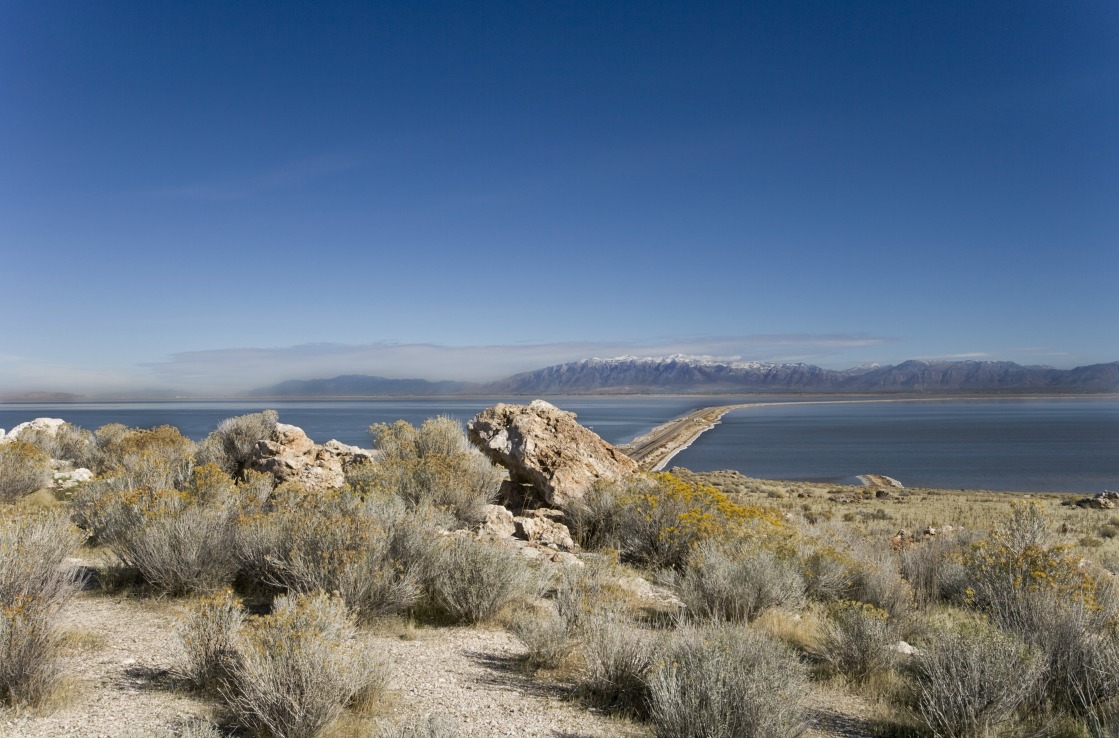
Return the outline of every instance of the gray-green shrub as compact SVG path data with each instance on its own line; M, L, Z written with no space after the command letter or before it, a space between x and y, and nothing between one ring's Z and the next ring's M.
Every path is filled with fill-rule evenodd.
M455 738L460 735L458 724L455 720L446 716L432 713L406 722L383 724L378 726L375 738Z
M993 626L973 625L954 630L939 631L933 634L911 661L914 687L914 709L935 735L953 738L976 738L989 735L993 727L1010 719L1028 697L1035 692L1045 666L1039 655L1018 638Z
M820 643L820 656L838 673L853 683L862 684L891 671L900 656L894 647L900 636L888 613L869 604L842 600L829 608L829 617L823 622Z
M224 700L245 728L279 738L314 738L330 725L353 700L385 688L388 678L387 667L358 637L353 620L340 598L321 594L277 597L271 614L247 621L241 630L239 654L230 684L218 687Z
M923 607L939 602L961 602L966 598L967 576L963 563L964 552L976 542L976 535L968 530L921 541L901 551L899 557L902 574L912 587L916 603Z
M540 611L531 611L519 613L514 617L509 627L510 632L525 646L527 652L525 659L527 665L536 668L555 668L562 664L577 646L578 640L570 623L553 608L541 608Z
M228 476L213 464L195 468L184 489L135 487L119 476L87 484L72 499L75 521L89 531L94 539L110 548L125 566L135 567L147 582L160 590L174 594L213 591L229 584L240 566L235 556L237 521L244 511L239 490Z
M800 734L804 727L804 712L801 701L807 686L806 670L794 654L776 640L741 625L722 624L700 628L686 628L676 634L648 678L649 714L657 738L791 738Z
M485 520L485 507L496 499L504 474L470 443L461 425L455 419L440 417L427 420L418 428L404 421L374 425L370 429L374 444L380 453L380 459L372 469L373 483L380 490L399 496L412 506L429 504L449 510L462 524L471 525Z
M177 632L182 653L175 670L180 678L200 690L217 694L233 688L233 681L240 664L241 643L240 636L244 618L240 604L229 589L200 598L190 604Z
M806 545L810 552L800 559L809 595L824 602L839 600L852 600L869 603L890 613L898 621L910 610L912 603L912 587L902 578L896 554L887 547L870 545L867 541L852 535L850 531L839 525L830 525L811 532L818 538L811 546Z
M56 428L28 428L20 433L19 440L37 445L49 458L69 461L80 467L92 468L96 463L96 445L93 433L68 423L64 423Z
M215 463L231 476L237 477L241 475L252 454L257 441L269 439L276 428L278 416L275 410L266 410L261 412L228 418L220 422L216 429L203 440L198 449L198 463Z
M474 623L490 619L508 605L537 593L541 586L540 575L506 547L462 536L454 536L449 538L442 551L430 585L434 602L458 622Z
M48 486L51 481L50 456L34 444L21 440L17 440L0 443L0 501L11 502Z
M347 489L313 493L292 486L279 488L273 498L274 510L242 518L239 525L238 556L244 575L255 582L296 592L335 591L364 620L405 610L417 603L436 566L441 537L437 530L445 519L430 507L408 509L398 498L380 495L363 498Z
M58 611L80 587L80 578L75 570L63 566L64 559L72 555L81 540L65 520L54 516L38 516L30 518L12 518L0 521L0 701L17 706L37 703L52 692L62 675L59 653L59 637L56 622Z
M84 539L63 517L52 514L37 514L0 519L0 604L10 604L21 601L35 600L54 609L61 607L75 592L80 584L80 576L74 569L62 566L64 560L73 555Z
M750 621L764 609L775 606L799 607L804 603L805 582L792 564L753 541L741 539L703 541L693 550L677 587L678 594L694 617L711 620Z
M1091 601L1062 598L1051 593L1036 595L1030 599L1034 609L1030 622L1031 630L1020 635L1041 654L1046 668L1040 684L1041 698L1050 709L1090 721L1119 696L1119 635L1116 631L1117 617L1112 582L1101 579Z
M611 547L616 548L620 545L623 522L623 510L619 499L624 493L624 486L616 482L599 480L586 493L580 501L569 506L566 512L567 522L573 538L583 548L589 550L598 550Z
M641 627L619 609L608 609L592 615L585 620L582 627L582 651L585 671L580 683L580 690L597 703L611 710L634 715L644 714L648 707L648 674L660 657L661 639Z

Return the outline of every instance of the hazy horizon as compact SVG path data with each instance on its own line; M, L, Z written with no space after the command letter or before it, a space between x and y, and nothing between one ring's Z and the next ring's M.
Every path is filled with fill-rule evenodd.
M1119 94L1119 4L1101 0L1064 4L740 2L494 3L176 3L163 0L84 4L50 0L0 3L0 144L0 396L33 391L99 394L170 391L224 396L280 381L358 374L481 382L580 358L684 353L738 360L809 363L835 369L913 359L986 359L1069 368L1119 359Z
M294 348L307 350L308 356L302 374L296 375L278 367L300 366L300 361L289 356L287 361L277 361L277 356L285 352L236 351L242 358L241 373L230 379L226 352L204 352L178 358L178 363L161 367L165 383L79 387L58 387L52 390L25 390L21 392L0 392L0 400L38 392L74 395L82 399L177 398L244 398L247 392L291 380L322 380L354 375L406 380L447 381L483 385L505 379L519 373L543 369L554 365L591 359L658 359L676 356L684 359L728 363L759 361L763 363L806 363L841 371L871 364L896 364L910 360L939 361L1007 361L991 357L911 357L892 362L865 362L858 364L811 362L798 359L787 361L767 361L727 355L699 355L673 351L657 354L632 353L559 359L543 364L526 364L533 356L545 360L553 351L557 357L565 356L574 348L538 345L515 347L458 347L416 346L366 347L355 358L359 361L369 360L368 352L402 352L396 361L384 353L379 353L382 370L356 367L338 371L331 368L339 365L322 361L324 346ZM461 376L407 374L407 368L415 362L417 353L424 353L434 367L458 366L464 372ZM205 380L207 361L215 363L222 379ZM507 364L519 367L496 374L494 367ZM336 357L348 347L332 347ZM493 359L497 353L505 353L504 362ZM178 377L182 384L172 385L170 376ZM1065 369L1076 368L1043 364L1052 368ZM273 377L265 382L261 377Z

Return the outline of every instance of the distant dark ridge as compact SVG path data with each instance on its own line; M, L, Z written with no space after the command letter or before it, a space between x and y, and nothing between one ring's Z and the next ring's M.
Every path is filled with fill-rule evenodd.
M84 399L82 395L62 392L36 391L31 392L15 393L0 395L0 401L7 402L74 402Z
M345 375L328 379L290 380L274 385L251 390L245 394L254 397L294 397L412 395L443 395L464 393L477 386L468 383L448 381L432 382L421 379L392 379L374 376L354 375Z
M1119 392L1119 361L1065 370L992 361L907 361L895 366L867 366L838 371L801 363L781 364L758 362L727 363L675 356L659 358L592 359L566 363L520 374L486 385L450 381L432 382L420 379L393 379L360 375L343 375L332 379L294 380L248 391L250 397L326 397L489 394L496 395L687 393L733 394L768 393L838 394L874 393L920 394L953 393L1014 394L1091 394Z

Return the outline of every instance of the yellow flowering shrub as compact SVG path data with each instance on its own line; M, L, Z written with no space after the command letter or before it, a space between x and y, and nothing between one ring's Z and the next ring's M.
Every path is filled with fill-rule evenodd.
M1011 629L1032 629L1040 600L1084 606L1090 610L1098 608L1097 581L1066 545L1047 545L1046 516L1037 502L1014 505L1009 524L992 532L990 539L975 543L962 557L968 580L967 600L973 605L987 612L1000 624Z
M645 566L683 568L693 547L702 540L736 536L751 536L773 547L782 545L780 535L785 529L779 513L773 509L737 503L710 485L687 481L670 473L658 473L646 476L637 476L611 484L600 484L587 495L582 505L567 511L575 535L582 545L595 548L612 547L617 549L622 558Z
M149 429L127 428L119 424L112 424L99 428L95 433L98 463L96 471L102 475L122 477L134 486L154 488L169 488L183 486L189 478L194 461L195 444L175 427L165 425Z

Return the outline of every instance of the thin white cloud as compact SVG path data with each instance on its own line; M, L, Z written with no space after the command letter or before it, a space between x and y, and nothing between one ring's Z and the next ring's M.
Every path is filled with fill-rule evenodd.
M355 156L344 154L326 154L295 161L252 175L220 181L189 184L158 189L153 194L160 198L195 200L239 200L270 192L292 189L311 181L358 166L359 162Z

